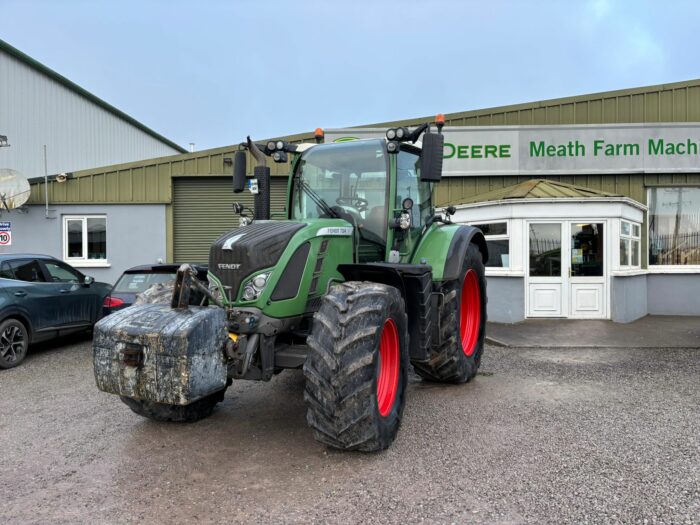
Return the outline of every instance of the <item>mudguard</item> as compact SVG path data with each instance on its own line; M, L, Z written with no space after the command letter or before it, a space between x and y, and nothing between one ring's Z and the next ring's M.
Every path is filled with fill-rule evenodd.
M452 224L434 224L427 231L416 250L411 260L412 264L429 264L432 268L434 281L450 280L458 278L469 243L474 242L479 247L484 263L488 261L488 251L485 239L481 230L473 226Z

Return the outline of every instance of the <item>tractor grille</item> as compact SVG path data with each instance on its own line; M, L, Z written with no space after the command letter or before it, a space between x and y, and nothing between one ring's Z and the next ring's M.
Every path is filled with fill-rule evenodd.
M303 223L286 221L282 222L274 221L259 221L247 226L232 230L218 238L211 246L209 261L209 272L213 273L221 282L224 286L229 287L228 294L229 300L235 302L242 280L256 271L275 266L287 245L295 233L304 227Z

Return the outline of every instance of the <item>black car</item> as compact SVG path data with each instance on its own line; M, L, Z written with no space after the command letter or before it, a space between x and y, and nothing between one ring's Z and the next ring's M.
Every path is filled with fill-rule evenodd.
M123 309L134 304L137 295L154 285L171 281L175 279L179 264L155 264L137 266L126 270L118 280L104 301L104 315ZM198 279L207 283L207 265L198 264L193 266L197 272Z
M29 254L1 254L0 259L0 369L15 367L25 358L29 344L88 329L102 316L102 303L110 288L109 284L96 282L64 262L49 256Z

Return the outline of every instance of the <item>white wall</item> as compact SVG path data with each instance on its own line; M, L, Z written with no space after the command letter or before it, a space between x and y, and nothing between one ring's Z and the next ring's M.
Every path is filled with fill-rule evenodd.
M166 260L166 242L165 205L53 205L50 219L45 218L45 210L43 206L27 206L27 213L16 211L2 213L1 221L10 221L12 230L12 246L0 247L0 253L34 253L54 256L59 259L63 259L63 215L93 214L106 215L107 231L107 259L109 266L101 267L83 267L77 264L70 263L83 273L92 276L97 280L113 284L123 271L135 265L157 263L159 259Z

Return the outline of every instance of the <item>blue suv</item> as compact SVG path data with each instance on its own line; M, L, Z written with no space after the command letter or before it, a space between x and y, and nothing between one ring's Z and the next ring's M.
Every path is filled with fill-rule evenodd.
M110 285L96 282L64 262L49 256L26 254L1 254L0 259L0 369L10 368L18 365L25 358L29 344L80 331L90 329L102 315L103 302L110 290Z

